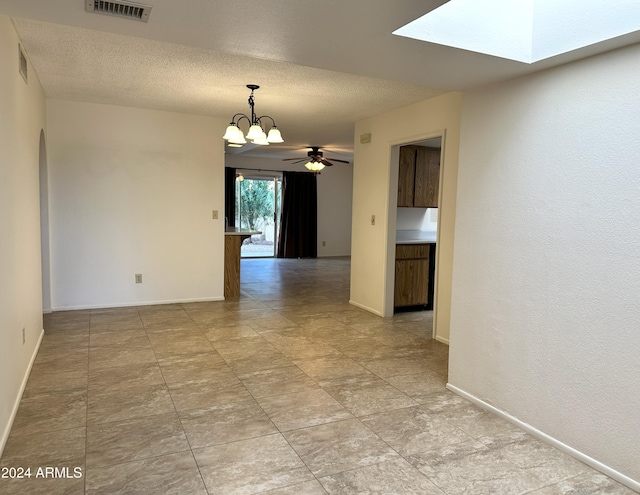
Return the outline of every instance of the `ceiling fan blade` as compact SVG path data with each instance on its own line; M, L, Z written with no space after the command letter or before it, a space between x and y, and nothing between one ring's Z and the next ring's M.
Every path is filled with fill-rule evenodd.
M282 159L282 161L288 161L299 160L303 160L307 158L303 158L299 157L297 158L290 158Z
M331 160L335 162L346 163L350 163L349 161L338 159L332 158L328 158Z
M329 161L325 159L320 159L322 160L318 160L326 166L334 166L332 165L334 164Z

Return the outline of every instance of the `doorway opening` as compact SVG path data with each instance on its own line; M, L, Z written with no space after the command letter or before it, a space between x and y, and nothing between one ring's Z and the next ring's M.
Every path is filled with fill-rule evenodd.
M386 310L388 314L412 312L419 310L433 310L433 338L442 341L438 333L439 271L442 255L440 240L441 231L440 226L442 198L444 131L421 139L394 144L391 148L391 198L389 224L391 228L389 239L390 245L387 271L389 283L386 287ZM402 148L406 148L403 159Z
M236 213L235 224L241 228L261 232L245 239L241 247L241 258L252 258L275 257L280 226L281 196L282 173L251 170L243 170L239 169L235 171L243 180L236 180Z

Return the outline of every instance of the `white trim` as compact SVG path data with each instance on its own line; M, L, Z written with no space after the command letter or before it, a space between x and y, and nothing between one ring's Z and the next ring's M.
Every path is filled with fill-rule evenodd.
M450 345L449 339L444 338L440 336L435 336L435 340L447 345Z
M553 437L522 421L506 412L463 390L447 382L446 388L455 393L469 400L480 407L488 411L497 415L522 429L534 437L547 443L608 476L633 490L640 492L640 483L587 455L581 452Z
M353 305L359 308L367 311L377 315L377 316L384 317L384 316L381 312L368 307L352 300L349 300L349 304Z
M25 373L22 383L7 424L0 438L0 458L2 455L16 416L17 414L20 403L29 378L32 367L37 355L42 340L44 335L44 330L43 328L37 342L28 366Z
M441 138L439 183L438 212L438 226L436 236L436 246L440 246L441 218L443 195L446 137L447 129L443 128L426 133L395 139L388 143L389 172L388 211L387 251L385 257L387 264L386 276L384 281L385 293L384 307L393 317L394 311L395 281L395 257L398 177L399 161L399 147L407 145L418 144L424 141ZM434 274L434 292L432 338L449 345L449 341L438 337L437 326L438 320L437 316L439 307L438 300L439 256L440 250L436 247L436 254Z
M91 305L59 306L52 309L53 312L58 311L83 310L88 309L101 309L108 308L129 307L153 305L174 304L200 302L206 302L223 301L225 300L223 296L217 296L219 297L203 298L180 299L172 300L150 301L118 303L101 304Z

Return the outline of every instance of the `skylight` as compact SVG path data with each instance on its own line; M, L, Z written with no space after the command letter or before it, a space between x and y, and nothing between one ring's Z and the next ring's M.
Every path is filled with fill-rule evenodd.
M531 64L535 62L640 30L640 8L637 0L451 0L438 8L398 29L393 34Z

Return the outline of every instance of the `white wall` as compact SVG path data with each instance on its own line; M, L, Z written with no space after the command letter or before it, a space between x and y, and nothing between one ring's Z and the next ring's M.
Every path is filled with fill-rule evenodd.
M10 19L0 15L0 454L5 444L31 361L42 333L39 179L39 143L41 130L45 128L45 97L37 77L30 63L28 67L29 78L27 85L18 72L18 38ZM22 328L25 329L26 343L22 341Z
M353 165L349 164L336 163L333 167L325 168L317 177L318 197L318 257L339 256L349 256L351 249L351 220L353 173ZM250 169L264 169L284 171L305 171L303 164L292 165L279 159L244 157L240 155L226 154L226 165L230 167ZM326 245L321 245L324 240Z
M451 319L450 384L494 406L636 481L640 480L640 145L640 46L634 46L513 81L465 93L463 99Z
M133 108L55 100L47 100L49 158L52 303L54 309L116 306L180 301L223 299L224 192L223 145L224 120L216 118ZM143 273L143 284L134 284L135 273ZM220 211L219 220L212 220L213 209Z
M396 225L396 230L408 230L431 231L437 231L437 208L413 208L403 207L401 208L397 208Z
M438 339L448 343L449 327L451 266L453 249L461 97L460 93L448 93L356 123L355 142L351 282L351 303L384 316L392 316L393 300L397 189L398 145L417 142L444 134L441 174L439 219L434 320ZM359 135L371 132L371 143L363 144L359 143ZM376 224L372 226L370 220L372 215L376 215Z

